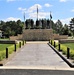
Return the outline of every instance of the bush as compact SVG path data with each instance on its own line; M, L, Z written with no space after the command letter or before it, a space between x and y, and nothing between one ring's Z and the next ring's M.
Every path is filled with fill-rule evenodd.
M70 53L70 58L74 60L74 50L71 50Z
M63 54L67 55L67 47L61 44L61 49Z
M66 55L67 55L67 46L66 46L63 44L62 43L60 47L61 49L63 54ZM70 51L70 58L74 60L74 50L72 48ZM55 47L58 51L58 47L59 43L57 41L55 44L56 47ZM52 40L52 44L54 47L54 40ZM51 39L50 42L51 44ZM72 46L73 46L73 45L72 44Z

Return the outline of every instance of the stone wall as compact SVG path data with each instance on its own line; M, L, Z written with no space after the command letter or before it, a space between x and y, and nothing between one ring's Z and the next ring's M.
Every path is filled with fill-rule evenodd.
M25 30L23 34L22 33L23 39L31 41L32 39L32 41L36 41L41 40L39 41L43 40L47 40L52 39L53 35L53 30L51 29L37 29L31 30L27 29L29 30Z
M35 41L48 41L50 39L58 39L56 40L63 39L67 39L69 37L66 35L53 34L53 30L51 29L31 29L29 30L28 28L26 31L25 29L22 35L15 36L11 36L10 39L11 40L18 40L22 39L22 40Z
M62 39L67 39L68 37L68 35L65 35L53 34L53 39L57 40Z
M19 42L15 40L16 41L6 40L0 40L0 44L14 44Z
M10 36L10 38L8 39L13 40L21 40L22 39L22 35L18 34L18 36Z
M61 39L60 38L59 43L74 43L74 39Z

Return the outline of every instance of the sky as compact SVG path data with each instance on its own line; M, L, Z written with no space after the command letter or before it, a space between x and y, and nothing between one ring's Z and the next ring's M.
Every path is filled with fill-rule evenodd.
M19 19L23 21L24 21L24 12L25 14L25 19L32 19L36 20L37 16L37 5L38 7L38 11L39 11L38 15L39 19L46 18L46 19L50 19L50 12L51 10L52 19L55 23L58 19L64 24L67 23L65 24L69 24L72 17L73 19L74 15L74 0L0 0L0 20L7 21L8 21L12 20L13 22L13 20L16 21Z

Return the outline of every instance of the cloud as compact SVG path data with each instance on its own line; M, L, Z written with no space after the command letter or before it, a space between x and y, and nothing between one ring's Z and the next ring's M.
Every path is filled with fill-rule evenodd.
M36 19L37 17L37 7L38 5L39 12L38 13L38 17L39 19L44 18L50 17L50 12L45 12L42 7L44 7L42 5L38 4L34 4L34 5L28 8L25 8L19 7L18 10L23 11L25 11L25 14L28 16L25 18L29 18ZM46 4L47 4L47 3L46 2ZM48 3L48 5L49 5L49 4Z
M7 21L13 21L22 20L19 18L9 17L9 18L2 20L6 22Z
M26 8L19 7L18 10L22 11L22 13L26 12Z
M71 12L74 12L74 9L72 9Z
M72 18L71 16L70 18L60 19L60 20L64 26L66 23L68 26ZM57 20L53 20L55 24L57 21Z
M47 7L51 7L52 5L47 3L43 6Z
M50 16L50 12L39 12L38 17L40 19L45 18L49 16ZM30 13L29 16L29 18L37 18L37 12L33 12L35 13Z
M60 19L60 21L64 24L68 24L68 26L72 18L73 17L71 17L63 19Z
M30 13L33 12L37 10L37 5L38 7L38 9L42 9L42 6L40 4L36 4L32 6L28 9L29 14Z
M36 4L28 8L24 8L20 7L17 9L23 12L21 13L25 12L26 13L32 13L36 11L37 9L37 5L38 7L38 9L42 9L42 6L40 4Z
M60 2L67 2L67 0L60 0Z
M61 19L61 22L64 24L69 24L72 17L69 18Z
M23 1L21 0L7 0L7 2L11 2L18 1Z

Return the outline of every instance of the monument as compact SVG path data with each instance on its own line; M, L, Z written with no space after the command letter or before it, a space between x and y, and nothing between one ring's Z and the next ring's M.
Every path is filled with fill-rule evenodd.
M53 32L51 22L52 16L50 11L50 27L52 28L48 29L38 29L38 27L35 29L25 29L22 35L23 35L23 40L26 39L24 40L33 41L33 40L36 41L46 40L44 41L51 39L52 39L53 35ZM37 15L36 26L39 26L38 16L39 10L38 9L38 5L37 7ZM25 24L25 26L26 26L26 25Z
M39 28L39 24L40 24L38 17L39 10L38 9L38 5L37 8L37 17L36 22L34 26L32 25L30 26L32 26L32 27L28 29L27 26L28 28L27 23L27 21L25 21L25 12L24 15L24 25L23 34L21 35L19 35L15 37L10 37L11 40L22 39L20 40L33 41L49 41L49 39L65 39L69 36L63 35L60 36L59 34L55 34L53 33L52 24L52 15L50 11L50 20L47 20L47 24L45 28L44 26L45 26L44 24L42 28ZM33 25L34 24L32 19L30 20L31 19L27 20L31 22L31 25L32 23ZM43 24L43 20L42 18L41 24ZM30 24L29 24L29 25L30 25Z

